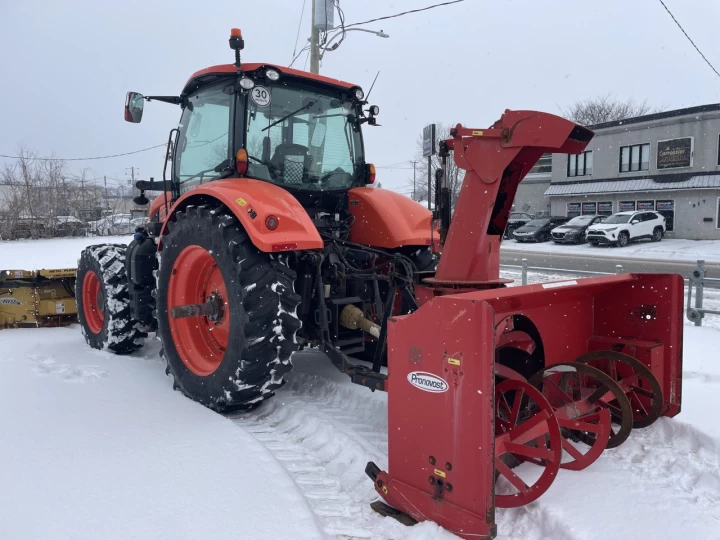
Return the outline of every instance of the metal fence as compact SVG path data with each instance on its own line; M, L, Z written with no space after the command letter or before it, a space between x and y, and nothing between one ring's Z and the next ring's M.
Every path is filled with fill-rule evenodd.
M703 308L704 290L706 286L720 288L720 278L707 278L704 266L705 261L698 259L696 269L692 271L687 281L687 304L686 317L697 326L702 326L702 321L706 314L720 315L720 311ZM600 272L584 271L528 266L528 259L523 258L520 265L500 265L501 269L521 271L521 285L528 285L528 271L591 277L611 274ZM623 273L622 265L616 265L616 274ZM695 299L693 307L693 289L695 289Z
M688 283L687 307L686 312L688 320L694 322L695 326L702 326L702 321L706 314L720 315L720 311L714 310L704 309L703 304L704 290L706 286L711 286L720 287L720 279L716 278L707 278L704 266L705 260L698 260L696 269L691 272ZM695 290L695 301L693 307L693 287Z

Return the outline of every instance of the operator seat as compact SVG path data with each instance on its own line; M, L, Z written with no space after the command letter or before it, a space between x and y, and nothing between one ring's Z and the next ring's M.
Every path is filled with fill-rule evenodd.
M301 184L304 176L304 171L309 168L310 157L308 153L308 147L302 145L290 143L281 143L275 149L275 153L270 161L271 167L276 173L277 176L281 177L286 184Z

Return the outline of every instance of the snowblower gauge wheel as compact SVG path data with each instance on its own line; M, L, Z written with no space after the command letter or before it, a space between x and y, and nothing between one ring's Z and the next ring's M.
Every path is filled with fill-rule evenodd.
M562 439L559 424L550 405L539 391L526 382L508 379L496 384L496 427L495 450L496 486L495 504L500 508L514 508L533 502L547 490L557 476L562 456ZM545 469L533 484L529 485L505 463L508 458L531 460ZM517 492L512 494L498 493L498 483L502 476Z
M661 415L663 403L663 393L659 382L650 369L637 359L624 353L613 351L594 351L581 356L575 362L592 366L603 372L616 381L629 400L633 414L633 428L644 428L653 424Z

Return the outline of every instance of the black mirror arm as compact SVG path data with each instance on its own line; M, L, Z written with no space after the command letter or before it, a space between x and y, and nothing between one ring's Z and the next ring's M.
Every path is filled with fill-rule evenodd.
M143 98L147 101L159 101L168 103L178 105L182 104L182 98L178 96L146 96Z

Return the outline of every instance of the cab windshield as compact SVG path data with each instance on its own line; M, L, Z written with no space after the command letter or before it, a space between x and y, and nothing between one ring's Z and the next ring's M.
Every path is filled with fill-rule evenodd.
M362 142L354 104L348 100L344 101L337 95L299 88L278 85L274 86L257 86L249 92L246 111L246 145L249 161L247 176L268 181L288 187L317 191L347 189L361 176L364 160Z

